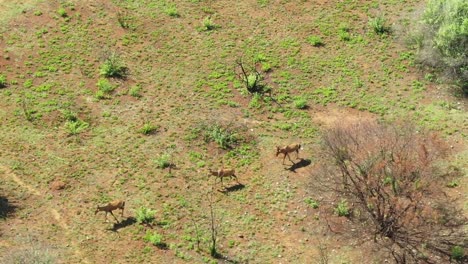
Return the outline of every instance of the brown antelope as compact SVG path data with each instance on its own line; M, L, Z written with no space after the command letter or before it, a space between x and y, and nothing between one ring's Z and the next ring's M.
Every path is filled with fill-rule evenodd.
M223 185L223 178L228 178L226 177L233 178L240 184L240 183L236 175L235 174L235 170L233 169L220 169L216 171L209 169L210 174L220 179L222 187Z
M289 153L296 152L296 159L298 158L298 154L301 147L301 145L299 144L293 144L286 146L283 147L277 146L276 158L279 154L284 154L283 160L283 164L286 157L286 156L288 157L290 161L294 163L291 159Z
M106 220L107 222L107 213L110 213L116 220L118 224L119 222L119 221L115 216L112 211L119 209L121 209L121 215L123 218L123 214L125 205L125 201L121 200L117 200L113 201L104 206L97 206L97 208L95 212L95 216L98 212L103 211L104 211Z

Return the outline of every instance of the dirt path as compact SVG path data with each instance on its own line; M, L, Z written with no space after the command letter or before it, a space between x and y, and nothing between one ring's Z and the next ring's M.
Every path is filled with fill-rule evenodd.
M81 261L81 263L91 263L87 259L84 253L79 250L79 247L74 240L74 236L71 234L70 229L66 222L64 221L62 216L56 209L51 207L50 205L46 205L46 209L53 217L59 226L63 229L63 233L71 244L73 248L75 254ZM42 200L47 200L38 190L31 186L26 183L19 177L8 168L4 166L0 165L0 174L5 180L9 179L13 181L18 185L29 193L33 195L38 196L38 198Z

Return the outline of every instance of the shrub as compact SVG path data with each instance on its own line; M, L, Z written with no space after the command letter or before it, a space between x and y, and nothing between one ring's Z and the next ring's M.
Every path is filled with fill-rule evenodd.
M135 30L136 28L136 26L132 23L134 19L132 19L134 18L126 13L117 12L117 20L120 26L124 29L130 29Z
M340 40L345 41L349 41L351 40L351 36L349 32L350 30L348 25L346 24L340 24L339 28L338 33Z
M353 209L360 216L349 220L356 222L355 228L364 228L360 231L375 237L375 242L395 259L395 263L405 263L405 260L417 263L420 256L427 256L429 263L438 263L440 259L450 255L453 245L464 244L468 236L466 229L467 219L456 206L455 202L445 195L442 188L446 183L441 175L446 173L438 167L446 153L447 147L436 134L427 132L420 128L413 127L409 124L401 125L389 125L373 122L354 125L340 125L327 131L323 137L322 168L317 170L323 178L319 180L321 188L332 192L338 196L345 196L347 201L353 202ZM344 199L335 208L337 215L349 215L348 207ZM370 224L363 227L363 221Z
M163 169L167 168L171 166L170 158L171 158L169 154L165 153L167 154L163 154L153 161L156 163L156 164L158 168Z
M454 246L451 251L451 258L457 261L462 261L465 256L464 250L463 247L459 246Z
M376 34L381 35L385 34L390 32L390 28L387 26L386 25L386 19L380 16L375 18L369 19L368 25L369 23L369 25L373 30Z
M205 134L205 141L210 142L208 141L213 141L217 143L222 149L227 149L229 148L238 141L237 134L221 126L216 124L217 125L212 125L211 127L207 127Z
M57 11L57 12L59 16L64 18L68 16L66 10L63 8L59 8Z
M318 36L312 35L307 38L307 42L313 46L315 47L319 47L324 45L322 39Z
M346 200L341 200L337 205L336 209L335 207L335 212L336 212L338 216L342 216L346 217L350 216L350 213L347 202Z
M454 83L459 86L466 96L468 93L468 53L466 53L468 40L468 5L465 0L429 0L422 18L422 23L423 27L419 29L419 34L415 39L418 46L419 44L421 61L426 64L444 70Z
M306 198L305 197L304 202L313 208L316 209L319 207L319 203L315 200L311 198Z
M263 96L264 94L269 93L271 97L271 88L267 87L262 81L263 81L263 75L255 69L255 66L253 66L248 68L246 67L241 59L237 59L236 63L241 72L241 74L239 74L239 77L244 84L245 87L248 93L252 95L258 94Z
M164 11L168 16L174 17L178 17L180 16L178 12L176 7L174 6L168 6L170 7L166 7Z
M149 135L154 133L156 132L158 127L153 125L149 123L145 123L141 129L140 130L141 133L145 135Z
M129 90L129 95L133 97L138 98L142 97L140 93L141 89L141 86L139 85L136 85L132 86Z
M98 90L95 95L96 98L100 100L103 99L109 98L110 93L111 93L115 90L116 86L112 84L106 79L99 79L97 83Z
M77 114L74 112L70 110L63 110L62 113L65 119L65 120L73 122L76 122L78 119Z
M76 135L80 133L89 127L89 123L85 122L81 120L78 119L74 121L68 121L65 123L65 127L66 127L70 135Z
M107 79L99 79L96 85L97 85L98 89L104 93L105 94L109 94L114 91L116 87L110 83Z
M202 28L203 31L210 31L218 28L219 26L214 23L211 17L212 16L208 16L204 18L202 25L203 25Z
M163 241L163 236L159 234L156 232L151 233L151 232L152 231L148 230L143 238L144 241L149 242L155 246L156 246L163 249L167 248L167 244L164 242Z
M136 220L138 224L147 224L149 225L153 223L155 219L155 215L156 211L154 210L149 209L145 207L141 207L137 209L135 213Z
M1 74L0 75L0 88L3 88L7 86L7 80L5 75Z
M112 53L112 54L108 56L104 63L101 65L100 72L101 75L107 78L113 77L118 78L126 78L128 69L123 65L120 58L116 53Z
M299 109L303 109L307 108L307 101L306 99L302 97L298 97L298 98L294 100L294 104L295 108Z

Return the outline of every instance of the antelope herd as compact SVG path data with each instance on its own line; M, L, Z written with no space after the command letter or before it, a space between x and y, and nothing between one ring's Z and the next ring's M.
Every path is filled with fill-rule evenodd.
M116 200L111 202L104 206L97 206L95 213L96 214L101 211L104 211L106 220L107 222L107 214L110 213L116 220L118 224L120 222L113 213L114 210L121 209L121 214L122 218L125 205L125 201L121 200ZM239 185L240 183L235 173L235 169L229 168L220 168L222 169L215 170L209 169L210 175L215 177L215 183L219 179L223 188L223 179L226 178L230 178L230 179L234 178ZM291 160L290 153L296 152L296 159L298 159L299 150L301 149L301 144L293 144L285 146L276 146L276 158L280 154L284 154L283 161L283 166L286 156L287 156L290 161L294 164L294 160Z

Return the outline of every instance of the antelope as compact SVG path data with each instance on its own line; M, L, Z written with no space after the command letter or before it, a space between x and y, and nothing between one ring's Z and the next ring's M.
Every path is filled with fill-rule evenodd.
M220 179L222 187L223 185L223 178L228 178L226 177L233 178L240 184L240 183L236 175L235 174L235 170L233 169L225 169L223 168L216 171L209 169L210 174Z
M117 200L113 201L104 206L97 206L97 208L95 212L95 216L98 212L103 211L104 211L106 220L107 222L107 213L110 213L116 220L118 224L119 222L119 221L115 216L112 211L119 209L121 209L121 215L123 218L123 214L125 205L125 201L121 200Z
M294 163L291 159L289 153L296 152L296 159L298 158L299 148L300 150L301 146L300 144L293 144L286 146L283 147L277 146L276 158L280 153L283 154L284 154L283 160L283 164L284 166L284 161L287 155L289 159L289 160Z

